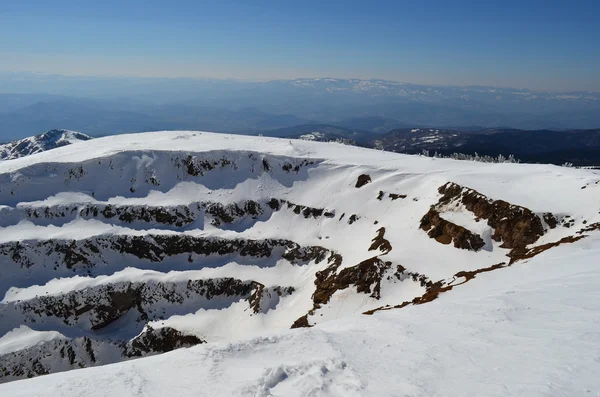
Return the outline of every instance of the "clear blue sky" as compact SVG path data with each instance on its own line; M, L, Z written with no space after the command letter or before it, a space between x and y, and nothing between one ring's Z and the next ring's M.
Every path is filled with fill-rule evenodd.
M442 0L348 1L278 0L235 1L75 0L0 0L0 71L31 71L39 73L177 77L208 77L250 79L268 79L306 77L339 77L380 78L423 84L467 85L474 84L519 87L548 90L600 90L600 0L545 1L531 0L462 1Z

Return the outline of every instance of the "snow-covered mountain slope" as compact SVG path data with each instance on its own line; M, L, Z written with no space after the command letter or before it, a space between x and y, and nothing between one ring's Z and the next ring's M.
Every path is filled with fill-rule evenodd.
M42 134L30 137L4 144L0 144L0 160L8 160L18 158L72 144L77 142L90 140L91 136L78 132L61 129L53 129Z
M597 267L600 233L600 176L597 171L541 165L488 164L395 154L330 143L192 132L158 132L97 139L0 164L0 368L0 382L117 362L200 344L162 356L93 369L0 386L0 395L35 393L118 395L149 395L169 390L206 395L527 395L564 393L571 395L600 391L593 375L600 367L592 347L598 345ZM546 364L537 372L530 367L533 362Z
M0 385L0 395L13 397L56 396L137 396L160 397L165 395L190 396L264 396L293 397L316 396L407 396L432 397L495 396L596 396L600 391L598 349L600 341L598 330L600 307L600 274L597 264L600 242L597 235L590 235L582 246L564 245L508 269L478 275L477 279L426 305L410 306L369 316L358 315L328 322L313 328L281 331L243 340L209 343L156 356L110 365L62 373Z

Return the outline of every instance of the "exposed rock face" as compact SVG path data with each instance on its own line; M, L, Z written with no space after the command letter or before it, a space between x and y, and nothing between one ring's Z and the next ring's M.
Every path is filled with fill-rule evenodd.
M291 329L300 328L309 328L313 326L310 324L308 320L308 314L307 314L305 315L304 315L299 318L292 324Z
M197 309L208 306L222 308L236 301L253 298L252 304L259 304L263 294L252 296L252 291L262 291L266 288L261 284L254 281L243 281L232 278L223 278L219 279L201 279L176 282L119 282L71 291L65 294L37 296L31 299L7 303L0 308L0 317L4 324L1 328L12 328L24 323L31 326L56 319L65 324L92 331L100 330L122 317L131 310L135 310L137 317L136 322L141 323L162 318L169 307L175 309L183 303ZM217 298L218 302L212 303L206 302ZM10 324L11 320L17 323Z
M329 266L315 275L315 291L312 296L313 308L305 315L300 317L293 323L291 328L310 327L309 317L315 314L317 310L329 302L332 296L338 291L351 287L355 287L357 292L367 294L370 298L381 299L381 283L383 279L394 279L398 281L402 281L410 277L415 281L421 281L421 284L429 280L425 277L414 273L407 272L405 268L400 265L394 266L391 261L385 261L377 256L365 260L354 266L338 270L342 263L342 257L334 253L329 259ZM386 253L393 248L382 238L386 231L382 227L378 232L378 236L374 237L372 248L381 249Z
M144 236L122 235L111 235L79 240L49 240L39 241L33 244L18 242L0 243L0 261L4 260L15 263L22 267L40 266L46 264L60 269L63 265L67 268L92 268L101 263L107 263L107 255L126 255L152 262L161 262L167 258L179 255L196 255L207 256L216 255L221 256L235 254L245 257L262 258L271 257L275 249L282 250L282 257L294 263L299 263L315 259L319 261L323 259L327 250L319 246L303 247L289 240L277 239L256 240L236 239L227 239L212 237L200 237L178 234L170 234L158 235L148 234Z
M590 224L590 225L583 228L579 231L578 230L577 234L581 234L585 232L595 231L596 230L600 230L600 222L598 222L596 223Z
M365 174L361 174L358 178L355 186L356 188L360 188L365 185L371 182L371 178L369 175Z
M251 152L224 153L217 151L199 155L159 151L133 155L140 163L132 168L132 154L117 154L74 164L60 162L37 165L17 175L0 175L0 195L4 203L0 207L0 227L13 226L26 219L37 226L61 227L70 222L91 219L129 229L120 234L112 231L75 239L38 238L0 243L0 274L10 274L10 280L0 277L0 295L4 295L10 287L43 286L51 280L75 275L111 277L126 266L163 272L174 270L195 270L217 266L234 261L242 265L274 267L281 258L296 266L336 259L336 254L321 246L302 246L290 240L205 237L208 233L184 232L180 229L203 229L206 224L225 229L247 228L258 220L265 221L277 210L308 219L335 218L335 210L294 203L286 199L262 197L231 203L200 201L182 204L155 205L151 199L146 205L143 199L153 192L168 192L181 182L200 184L211 190L223 188L219 175L225 175L227 188L232 188L250 178L264 174L286 187L307 177L306 168L316 163L312 160L263 155ZM205 310L245 307L248 317L274 310L281 300L296 291L291 286L267 286L252 280L240 280L232 278L167 281L154 280L137 282L138 271L133 276L124 274L122 279L135 281L109 281L55 295L43 294L0 305L0 336L20 326L30 327L32 332L54 330L59 339L43 342L34 348L21 350L13 354L0 356L0 382L76 368L88 367L171 350L204 342L202 335L187 335L177 329L156 325L172 316ZM36 191L42 184L44 198L67 193L65 200L43 200ZM350 218L351 224L360 217L354 213ZM148 229L160 229L165 232L148 233Z
M387 197L393 201L399 199L404 199L408 196L405 194L389 193ZM382 201L385 195L385 192L383 191L379 191L377 198L378 200Z
M171 351L183 347L189 347L206 342L193 335L186 335L170 327L166 327L158 329L147 326L144 330L144 332L127 344L124 354L128 357L139 357L155 353L162 353Z
M221 168L230 166L237 170L237 164L230 159L224 157L220 159L209 159L193 155L187 155L187 156L175 159L173 164L178 168L183 168L190 176L203 176L206 172L214 170L216 168ZM293 163L289 161L278 161L278 159L271 159L264 157L259 159L257 154L253 153L248 153L249 160L260 161L260 166L265 172L269 172L276 166L281 166L282 170L289 173L292 172L298 173L304 167L314 164L314 162L306 159Z
M50 221L60 219L64 222L71 221L79 217L86 219L97 219L108 220L112 222L118 221L124 224L140 223L165 225L180 228L190 225L200 219L209 218L211 224L217 227L227 224L232 224L244 218L257 219L264 214L271 214L267 211L279 211L286 208L305 218L318 218L322 216L333 218L336 212L318 208L293 203L286 200L274 198L263 202L248 200L238 203L224 204L216 202L195 202L188 205L168 206L133 205L120 205L97 203L89 203L81 205L75 204L63 206L55 206L12 208L3 208L0 217L4 224L17 223L24 216L33 221L42 220Z
M478 274L489 272L512 266L518 261L530 259L550 249L561 245L574 243L588 236L586 232L600 230L600 223L595 223L578 231L577 235L564 237L557 241L531 247L521 247L512 249L508 255L511 261L498 263L490 266L468 271L459 271L453 276L451 280L441 280L433 282L424 275L416 273L406 273L403 268L399 268L398 272L412 276L416 282L417 278L426 289L425 293L421 296L416 297L411 301L406 301L394 306L384 306L364 312L363 314L370 315L379 311L402 308L412 304L417 305L430 302L438 298L440 294L447 292L468 282L476 278ZM297 323L304 324L305 319L308 327L308 317L297 319Z
M479 251L485 244L482 238L478 235L461 226L455 224L443 219L435 209L431 209L421 218L420 228L428 232L428 236L435 239L442 244L449 244L453 242L454 247L464 249Z
M193 155L185 152L163 152L157 151L150 154L152 161L143 164L141 168L131 166L131 154L119 153L97 159L88 160L77 164L61 162L57 163L37 164L15 179L9 174L0 174L0 201L5 205L14 206L19 203L36 201L40 198L35 191L42 185L46 186L44 193L48 196L60 194L67 184L70 190L84 192L99 201L106 201L116 195L144 197L152 190L167 191L181 181L209 181L209 188L216 188L216 181L208 174L226 173L234 177L226 183L240 182L247 174L258 175L264 173L270 174L273 178L285 183L291 179L307 179L307 169L315 166L318 161L277 156L267 156L252 152L223 153L218 151ZM56 178L51 180L41 175L53 174ZM235 173L236 169L244 172Z
M154 328L146 322L162 319L178 313L184 306L190 312L201 308L223 309L238 301L247 301L250 314L264 313L275 308L280 299L293 293L294 287L266 287L261 283L230 278L189 280L180 282L140 282L136 283L122 282L76 290L62 295L37 296L31 299L11 302L2 306L0 313L0 327L3 332L25 325L33 329L40 327L44 329L49 324L63 324L81 335L70 339L61 339L44 342L35 347L0 356L0 382L70 369L86 367L170 351L177 348L191 346L206 342L197 336L185 334L171 327ZM119 324L121 339L105 339L100 331L117 320ZM126 315L133 312L135 316Z
M169 327L157 329L147 327L140 335L128 342L105 340L96 340L86 337L81 337L73 339L56 339L41 343L33 347L0 356L0 383L75 369L103 365L134 358L167 352L179 348L205 343L205 341L193 335L187 335Z
M368 251L379 250L384 254L389 253L392 249L390 242L386 239L384 237L386 229L382 227L376 232L378 233L376 237L372 239L372 243L370 247Z
M294 287L270 287L268 288L257 282L258 285L251 296L247 299L254 314L265 313L272 309L275 309L281 298L292 294L296 291Z
M124 348L117 343L109 341L94 341L86 337L81 337L74 339L56 339L22 350L0 356L0 383L74 369L115 362L113 357L121 357Z
M400 198L400 199L404 199L408 196L404 194L400 194L390 193L389 196L389 198L393 201Z
M353 214L349 217L348 222L348 224L351 225L356 222L356 221L360 219L360 216L356 215L357 214ZM342 216L343 218L343 215Z
M517 261L532 258L538 255L547 250L562 244L575 242L581 239L586 237L586 235L580 235L576 236L568 236L563 238L558 241L545 244L528 248L517 248L512 250L509 255L511 259L511 264Z
M353 286L357 287L357 292L369 294L373 298L380 299L380 283L385 271L391 268L392 262L382 260L377 257L373 257L362 262L352 267L344 268L338 273L331 271L318 273L315 280L316 289L313 295L313 302L317 305L326 304L335 292Z
M439 188L438 192L442 195L437 206L456 202L463 205L478 218L487 220L487 224L494 229L492 237L495 241L502 241L502 248L519 248L536 242L545 232L540 218L529 209L500 200L493 200L474 190L449 182Z
M271 199L267 204L272 210L278 211L284 207L290 209L296 214L301 214L305 218L311 217L316 219L322 216L329 218L333 218L335 215L335 211L329 211L323 208L318 208L302 205L296 204L284 199Z
M201 343L198 336L181 334L178 330L165 328L156 331L149 329L132 342L128 342L149 322L168 318L173 315L194 312L200 309L221 309L231 306L234 302L247 301L249 315L264 313L275 308L281 299L293 293L295 288L286 286L267 286L251 280L243 281L231 278L216 279L194 279L175 282L146 281L142 282L114 282L71 291L60 295L40 295L33 298L5 303L0 308L0 335L25 324L34 330L54 329L69 326L69 339L45 342L36 348L26 349L0 357L0 382L65 370L109 363L133 357L163 352L176 348ZM333 254L327 249L317 246L301 246L291 241L282 239L253 240L198 237L179 233L154 235L108 235L79 240L45 240L30 242L13 242L0 244L0 265L5 269L20 269L10 281L0 279L0 289L4 295L8 286L28 285L30 274L34 274L40 284L65 274L99 275L104 273L106 267L116 262L146 267L152 263L161 264L170 258L186 263L192 268L197 260L201 268L209 257L221 261L228 256L235 255L253 260L267 260L275 263L280 257L296 265L303 265L311 261L320 262ZM99 335L118 321L120 339L107 340ZM45 359L61 352L64 357L55 360Z
M482 238L463 227L443 219L441 212L445 208L457 206L462 206L473 214L476 221L484 218L493 230L492 239L502 243L500 247L520 250L527 246L536 242L545 232L542 219L527 208L509 203L502 200L493 200L472 189L466 188L451 182L449 182L437 189L442 196L421 219L420 227L427 232L429 236L444 244L449 244L453 242L455 247L477 251L482 248L485 244ZM543 218L545 223L551 228L555 228L559 222L552 213L544 213Z
M547 225L552 229L556 228L558 221L554 215L550 213L545 213L543 216L543 218Z
M427 275L411 271L391 260L403 252L392 252L392 236L404 235L392 228L403 221L404 212L361 210L363 204L378 206L383 210L410 210L420 198L410 184L399 184L411 194L411 201L392 185L387 189L396 193L372 190L370 175L362 174L357 181L344 179L348 184L338 197L324 185L313 184L315 174L305 169L314 161L244 152L222 152L198 153L150 151L113 155L76 164L61 162L37 165L17 173L0 175L0 226L12 226L24 220L36 225L32 239L0 244L0 298L12 287L17 288L9 294L23 298L0 304L0 336L22 325L35 331L53 330L58 337L31 348L0 356L0 382L130 359L211 341L204 331L218 321L237 321L231 327L256 323L276 315L273 310L290 310L297 319L291 328L306 327L329 318L330 312L356 304L345 296L360 293L358 309L385 306L368 312L431 302L441 294L475 278L477 274L506 267L505 263L457 272L453 279L433 280ZM537 218L529 210L500 201L494 201L470 189L447 183L439 189L442 197L422 218L420 227L439 242L475 251L485 246L482 237L444 218L443 206L459 204L497 230L496 239L512 249L514 261L528 258L556 245L529 247L525 244L540 235L539 228L572 225L574 220L558 219L549 213ZM87 226L102 225L93 237L43 240L37 233L45 226L60 227L79 218L96 222L81 222ZM303 246L285 238L249 239L245 237L265 235L265 223L277 212L273 223L288 236L303 235L298 227L308 226L309 238L322 237L327 247ZM342 256L332 249L342 239L330 233L355 231L358 236L362 227L370 234L356 246L364 248L352 262L342 264ZM213 316L218 320L202 321L195 335L185 333L179 315ZM293 271L285 285L263 285L283 268L310 265ZM261 188L250 192L252 200L220 203L231 190L233 198L244 192L244 183L254 187L259 180ZM200 192L195 196L218 201L181 202L178 189L183 187ZM290 202L308 197L312 192L293 193L295 188L324 188L312 199L313 206ZM48 282L75 275L89 277L84 287L67 284ZM348 191L374 201L370 203L341 203ZM418 289L387 293L403 282ZM77 236L76 224L66 226L68 236ZM233 277L195 279L214 273ZM67 285L65 292L56 293L56 285ZM339 204L345 214L326 207ZM396 292L407 301L395 303ZM239 316L254 316L248 324ZM356 247L343 247L352 256ZM308 302L295 303L313 293ZM374 231L371 224L387 225ZM436 244L418 232L427 244ZM256 279L237 279L256 274ZM156 194L166 196L155 201ZM315 273L314 280L305 280Z

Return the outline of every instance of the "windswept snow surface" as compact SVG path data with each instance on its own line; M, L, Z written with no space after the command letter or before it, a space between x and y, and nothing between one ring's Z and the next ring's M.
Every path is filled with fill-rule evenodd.
M429 304L328 322L314 328L279 332L236 342L204 345L134 361L52 375L0 385L1 396L165 396L429 396L600 396L600 332L600 271L595 260L600 254L598 237L586 241L585 247L565 246L550 254L538 256L526 264L478 276L478 280Z
M0 163L0 384L0 396L64 395L301 396L600 396L600 269L596 263L600 250L600 172L544 165L490 164L394 154L331 143L182 131L110 136ZM206 343L142 359L123 361L171 350L168 343L151 343L151 330L162 330L176 340L175 347L191 345L169 329ZM442 194L440 188L451 182L469 196Z

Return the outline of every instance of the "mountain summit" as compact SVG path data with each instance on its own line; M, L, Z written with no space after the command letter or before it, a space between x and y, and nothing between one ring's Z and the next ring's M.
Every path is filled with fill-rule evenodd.
M85 134L78 132L62 129L53 129L41 134L4 144L0 144L0 159L9 160L34 154L79 142L88 140L93 138Z

